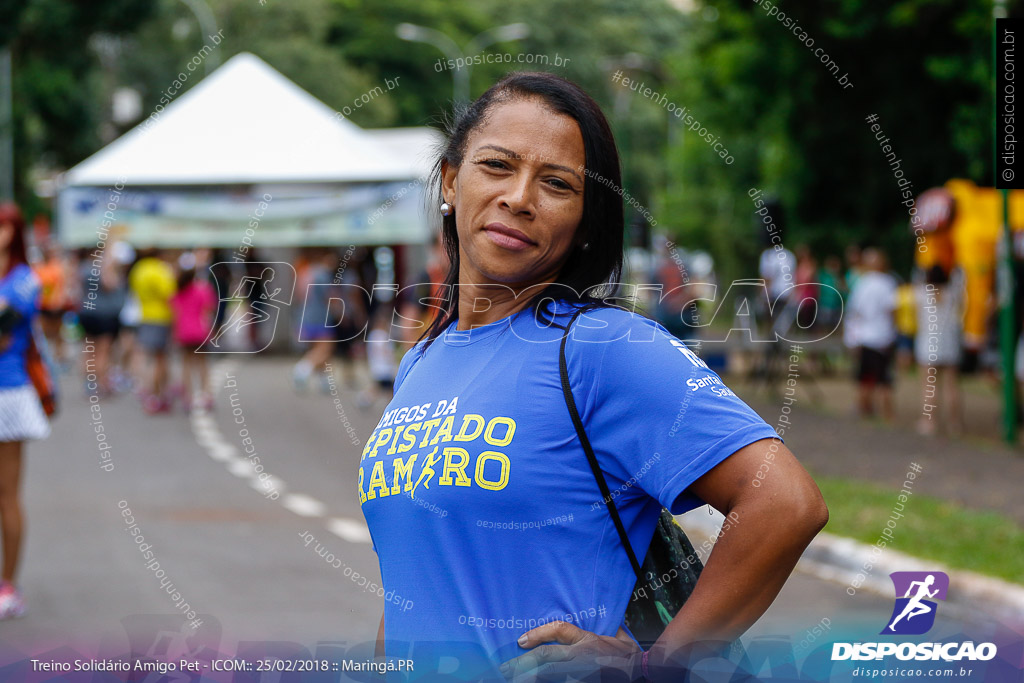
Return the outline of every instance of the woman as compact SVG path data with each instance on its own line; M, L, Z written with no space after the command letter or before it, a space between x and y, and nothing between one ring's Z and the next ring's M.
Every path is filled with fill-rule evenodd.
M870 247L864 249L861 255L859 275L847 301L844 331L844 343L855 352L857 360L856 373L858 384L858 407L861 418L871 418L875 413L875 389L880 396L882 418L889 423L894 419L892 392L893 378L891 368L893 357L892 351L897 339L897 331L894 314L897 306L897 281L887 271L887 259L881 250Z
M331 323L341 293L335 282L335 274L338 269L339 261L338 255L333 249L327 248L320 254L319 259L311 268L299 334L299 341L310 342L310 347L293 368L293 382L295 390L301 393L307 391L310 378L314 372L321 373L321 385L325 393L330 392L327 374L331 357L335 346L335 330Z
M58 366L63 366L65 361L62 331L63 319L67 309L66 275L67 269L63 251L57 241L51 241L43 248L44 260L34 266L34 271L41 285L40 306L40 324L41 330L53 354L55 362Z
M199 351L212 327L213 319L217 306L217 296L210 284L197 276L197 268L187 268L178 275L177 290L170 302L174 313L173 331L175 340L182 350L182 381L184 410L189 413L197 405L204 411L212 410L214 402L209 390L206 354ZM198 404L193 389L193 376L198 380Z
M437 166L443 244L450 260L444 301L425 337L401 361L394 398L362 451L358 494L378 556L387 598L378 633L378 652L400 657L405 644L414 641L412 653L482 653L506 675L539 675L560 667L613 666L652 676L679 663L692 643L734 640L769 607L807 544L828 519L816 485L766 424L722 384L700 359L651 320L604 303L599 297L613 295L623 258L623 217L618 156L609 127L595 102L573 83L545 73L517 73L504 77L460 116ZM566 347L569 383L586 430L638 557L647 549L662 505L677 514L708 503L737 522L721 536L693 593L651 652L644 653L621 625L636 578L600 494L564 402L559 372L560 329L582 302L598 306L578 319ZM480 668L478 677L499 676L499 670Z
M80 263L80 277L82 296L79 313L79 320L84 334L83 375L96 374L96 383L87 383L85 391L105 398L112 393L111 380L111 370L114 346L121 329L120 316L126 300L126 287L120 272L120 267L109 250L105 249L96 256L90 256Z
M170 305L171 297L176 293L176 278L167 253L153 249L147 249L140 254L140 258L129 272L128 279L129 288L139 302L139 322L135 340L145 353L147 367L143 398L143 409L148 414L166 413L171 410L172 402L167 388L168 372L168 350L173 312Z
M3 564L0 585L0 619L9 619L23 615L25 609L23 599L14 586L19 559L23 526L19 488L21 473L23 442L30 439L41 439L49 436L50 428L39 399L27 373L26 358L31 342L32 326L38 313L39 282L27 264L24 237L24 221L18 207L11 203L0 204L0 531L2 535Z

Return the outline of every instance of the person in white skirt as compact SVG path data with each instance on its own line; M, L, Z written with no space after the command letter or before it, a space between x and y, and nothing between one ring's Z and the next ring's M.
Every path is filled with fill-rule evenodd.
M38 312L40 284L26 261L23 217L14 203L0 204L0 536L2 540L2 568L0 578L0 620L21 616L24 612L24 601L14 585L21 547L23 525L20 492L23 444L27 440L46 438L50 432L49 423L26 369L26 359L31 340L33 321Z
M918 285L916 291L917 315L917 331L915 341L915 359L921 371L923 399L922 413L917 422L917 429L920 434L928 436L935 434L941 425L950 435L956 436L963 432L964 425L959 386L959 366L962 356L963 314L966 294L964 277L959 269L947 270L937 263L925 272L924 282Z

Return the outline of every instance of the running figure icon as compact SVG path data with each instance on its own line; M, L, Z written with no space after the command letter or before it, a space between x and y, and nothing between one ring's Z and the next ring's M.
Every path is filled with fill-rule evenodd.
M242 328L271 319L271 315L269 311L262 310L260 306L254 305L249 309L239 307L229 319L209 342L211 346L220 348L220 339L227 333L234 332L240 332ZM235 291L232 295L233 298L249 300L259 287L273 278L273 270L266 267L258 277L244 276L238 284ZM257 298L258 302L272 301L274 296L280 293L281 288L277 288L271 293L259 292Z
M263 350L269 346L273 338L282 310L290 305L295 281L294 269L290 264L278 262L255 262L248 265L262 267L258 275L245 275L240 278L234 290L229 296L220 291L219 298L223 301L234 301L239 303L226 321L217 329L211 330L205 343L197 352L255 353ZM265 322L271 330L270 337L262 346L243 351L229 351L221 347L226 337L240 337L245 329L253 325L263 325ZM271 285L281 281L278 276L286 269L291 274L289 291L284 291L282 287L275 287L271 290Z
M946 573L935 570L929 571L908 571L894 572L889 575L894 585L895 601L888 623L881 634L918 635L928 632L934 625L938 610L938 601L945 601L949 587L949 578Z
M915 581L911 583L903 598L911 598L901 613L888 626L889 631L895 631L895 625L906 616L907 622L914 617L931 612L933 608L929 605L922 602L924 598L934 598L939 592L939 588L929 592L930 587L935 583L935 576L930 574L922 581ZM916 595L910 596L914 591L917 586Z

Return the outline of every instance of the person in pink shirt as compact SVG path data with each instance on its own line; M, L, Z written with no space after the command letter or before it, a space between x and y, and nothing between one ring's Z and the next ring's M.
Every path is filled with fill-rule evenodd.
M213 403L212 397L208 390L208 373L205 354L198 352L210 331L218 301L212 286L207 282L196 277L196 269L185 269L179 276L177 292L170 301L174 314L173 332L176 342L181 346L183 353L183 368L182 381L185 410L189 411L193 404L194 398L191 381L193 374L197 374L199 382L199 401L204 410L211 410Z

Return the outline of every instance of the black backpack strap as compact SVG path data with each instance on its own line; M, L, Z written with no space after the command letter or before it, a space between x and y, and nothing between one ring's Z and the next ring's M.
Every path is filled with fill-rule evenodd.
M561 341L559 365L563 395L574 425L578 437L583 448L606 505L612 518L635 573L639 578L641 574L641 567L637 560L603 474L585 431L576 406L569 380L565 351L566 343L573 323L580 314L584 312L585 308L580 308L574 314L567 325Z

